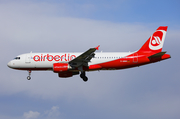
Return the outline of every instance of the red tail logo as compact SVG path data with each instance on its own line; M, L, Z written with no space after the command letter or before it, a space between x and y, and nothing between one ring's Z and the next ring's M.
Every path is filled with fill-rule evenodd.
M158 30L150 37L149 48L152 50L158 50L162 48L163 46L164 37L162 36L164 36L166 32L163 30Z

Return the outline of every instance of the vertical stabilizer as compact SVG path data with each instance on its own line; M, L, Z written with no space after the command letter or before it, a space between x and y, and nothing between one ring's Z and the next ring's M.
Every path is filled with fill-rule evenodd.
M138 52L144 52L149 51L157 53L161 52L163 47L164 41L166 34L168 26L160 26L153 34L146 42L140 49Z

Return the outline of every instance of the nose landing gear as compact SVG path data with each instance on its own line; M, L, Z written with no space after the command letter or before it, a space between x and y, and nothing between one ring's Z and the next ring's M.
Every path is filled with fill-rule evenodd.
M29 76L27 76L27 79L30 80L31 79L30 74L31 76L31 70L27 71L29 72Z

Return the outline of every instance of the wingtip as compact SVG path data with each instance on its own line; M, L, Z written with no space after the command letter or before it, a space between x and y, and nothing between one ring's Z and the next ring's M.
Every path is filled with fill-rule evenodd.
M98 47L95 47L96 50L99 50L100 45L96 46Z

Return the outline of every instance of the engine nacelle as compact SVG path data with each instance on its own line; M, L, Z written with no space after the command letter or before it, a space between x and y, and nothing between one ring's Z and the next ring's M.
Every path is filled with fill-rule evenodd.
M73 73L71 72L61 72L63 73L58 73L58 76L62 78L72 77L73 75Z
M67 63L54 63L53 66L53 71L56 73L68 71L70 68L71 70L71 66Z
M65 72L59 72L58 75L60 78L64 78L71 77L74 75L78 75L80 73L78 72L73 72L67 71Z

